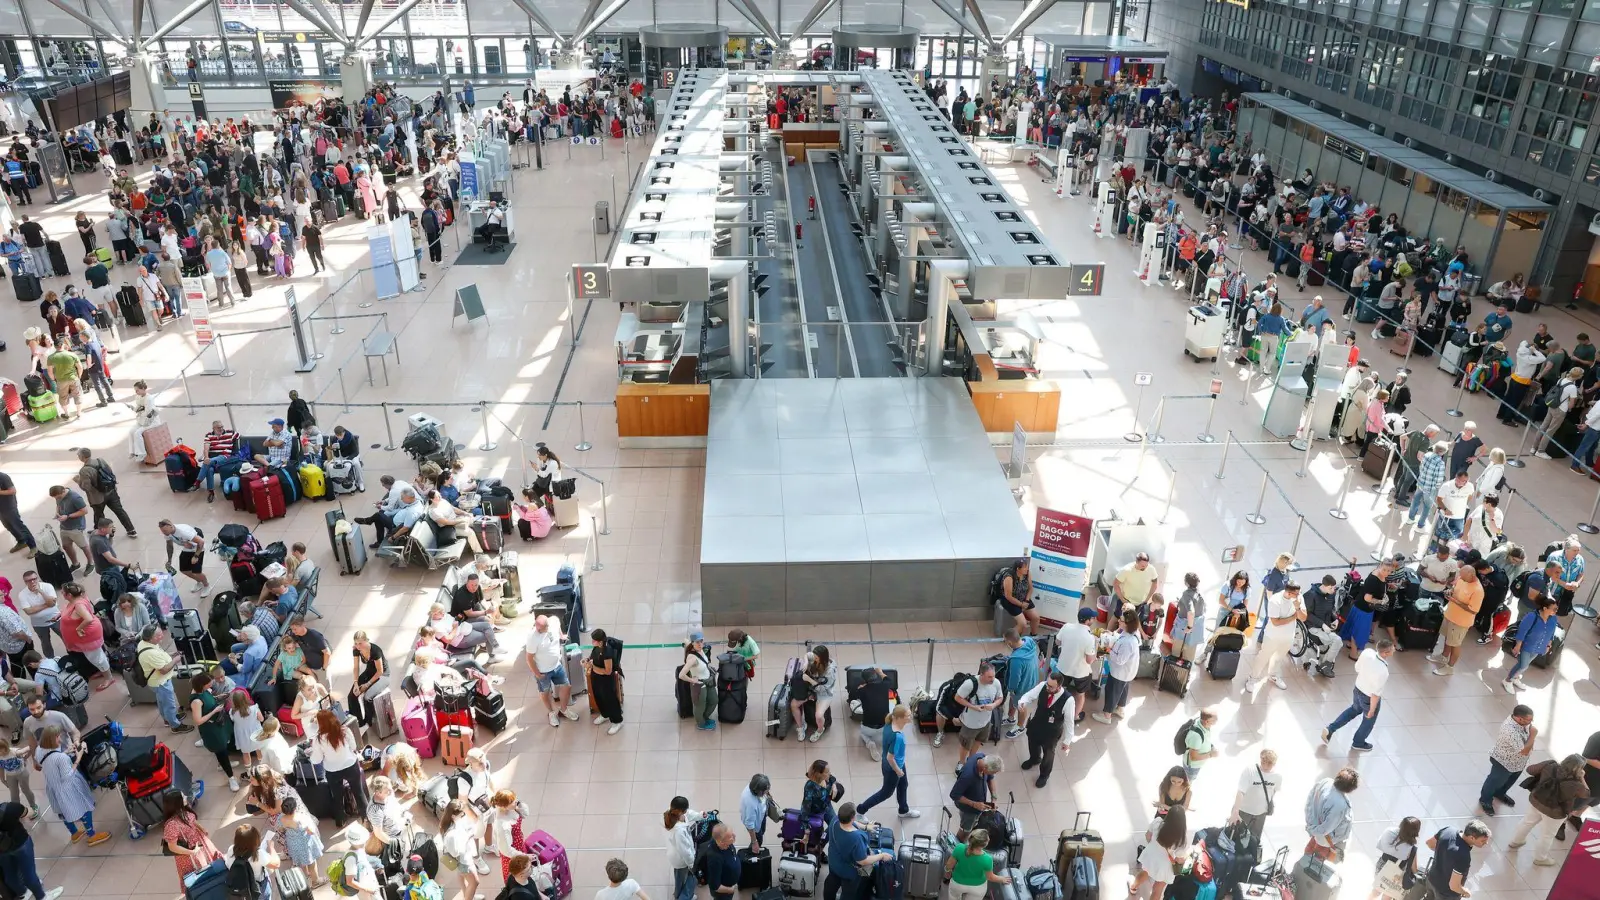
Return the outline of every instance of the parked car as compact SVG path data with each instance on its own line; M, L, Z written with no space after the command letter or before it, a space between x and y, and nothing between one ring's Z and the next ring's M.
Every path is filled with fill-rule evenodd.
M831 59L833 55L833 50L831 42L825 42L813 48L811 55L812 62L816 63ZM857 48L856 53L856 64L861 65L876 66L877 57L874 52Z

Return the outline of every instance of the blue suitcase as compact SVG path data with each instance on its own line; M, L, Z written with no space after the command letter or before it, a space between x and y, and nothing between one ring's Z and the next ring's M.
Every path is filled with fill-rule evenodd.
M223 860L219 858L213 861L210 866L191 873L183 879L183 889L186 900L227 900L226 870Z

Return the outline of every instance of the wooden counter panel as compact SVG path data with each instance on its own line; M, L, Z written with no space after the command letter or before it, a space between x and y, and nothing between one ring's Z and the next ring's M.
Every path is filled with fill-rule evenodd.
M1009 433L1016 422L1030 433L1053 434L1057 429L1060 406L1060 386L1052 381L1028 380L969 382L968 387L985 431L992 433Z
M616 396L618 437L675 437L708 435L710 385L664 384L619 384Z

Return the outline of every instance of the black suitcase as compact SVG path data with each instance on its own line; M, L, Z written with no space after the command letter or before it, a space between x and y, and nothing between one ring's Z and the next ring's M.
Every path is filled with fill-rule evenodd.
M763 846L758 852L754 852L748 847L743 847L737 855L741 866L738 884L739 890L764 890L772 886L772 861L770 849Z
M117 303L127 324L131 327L142 327L146 325L146 319L145 314L140 303L137 289L130 285L125 285L117 292Z
M1430 650L1435 646L1443 621L1442 605L1430 604L1419 608L1415 603L1406 606L1401 615L1401 624L1397 634L1402 649L1423 649Z
M319 767L313 765L307 760L299 759L287 782L296 791L309 813L319 820L335 821L340 818L339 804L332 787Z
M1530 314L1536 312L1540 305L1539 301L1530 296L1525 294L1516 301L1516 311L1521 314Z
M1158 690L1175 694L1181 697L1186 695L1192 666L1188 660L1172 656L1165 656L1162 660L1161 670L1158 676Z
M498 691L494 691L489 694L483 694L473 690L472 697L472 704L474 711L482 715L489 716L499 715L504 712L504 695Z
M1214 679L1229 680L1236 675L1241 655L1240 651L1234 650L1220 651L1214 649L1210 656L1207 669Z
M65 254L59 241L49 239L46 243L47 253L51 262L53 273L56 277L68 277L71 273Z
M685 681L678 678L675 682L675 689L678 717L682 719L692 718L694 714L692 692L692 687Z
M487 714L480 710L475 710L474 717L477 724L495 733L504 731L508 723L508 713L502 708L498 713Z
M42 285L40 279L36 274L22 273L14 276L12 280L16 297L19 301L29 302L42 298Z

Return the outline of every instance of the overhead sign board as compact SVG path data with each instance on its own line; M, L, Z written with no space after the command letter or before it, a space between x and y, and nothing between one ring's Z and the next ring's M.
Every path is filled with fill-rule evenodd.
M1069 264L1069 296L1099 296L1102 292L1105 267L1104 263L1086 264Z

